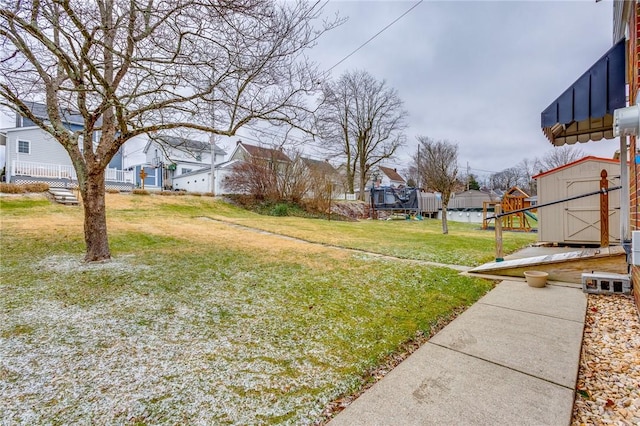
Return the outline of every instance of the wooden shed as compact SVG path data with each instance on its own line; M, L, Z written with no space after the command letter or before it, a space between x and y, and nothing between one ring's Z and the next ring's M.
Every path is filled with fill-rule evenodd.
M472 189L454 194L454 199L459 201L460 205L465 208L469 208L482 209L484 202L494 201L498 199L498 197L491 198L491 193Z
M600 245L600 195L593 195L545 207L538 208L538 241L566 244ZM606 170L609 188L620 185L620 164L618 160L588 156L576 161L534 176L537 181L539 205L600 190L601 170ZM615 244L620 242L620 191L611 191L608 198L609 210L609 243Z

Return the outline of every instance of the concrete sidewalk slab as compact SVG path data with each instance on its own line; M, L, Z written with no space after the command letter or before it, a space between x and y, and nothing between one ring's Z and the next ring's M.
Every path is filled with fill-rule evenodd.
M529 286L523 281L504 281L476 303L503 307L511 309L580 322L584 321L587 302L587 298L582 291L576 291L576 288L556 285L548 285L542 288L534 288Z
M332 421L331 425L468 425L505 424L534 425L566 425L570 423L579 362L586 306L586 295L579 289L561 286L550 286L540 289L530 287L519 281L504 281L442 330L385 377L362 395Z
M361 396L331 421L330 426L424 425L482 425L569 425L572 411L565 408L573 405L573 391L507 368L503 367L432 344L427 343Z
M506 308L480 304L476 304L451 323L429 341L432 343L540 378L569 388L573 387L577 376L583 328L581 323Z

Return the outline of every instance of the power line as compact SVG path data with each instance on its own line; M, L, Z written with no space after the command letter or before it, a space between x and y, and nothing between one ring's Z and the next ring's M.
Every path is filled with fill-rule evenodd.
M397 22L423 2L425 0L420 0L401 15L363 43L358 47L335 64L326 71L328 73L346 60L365 46Z

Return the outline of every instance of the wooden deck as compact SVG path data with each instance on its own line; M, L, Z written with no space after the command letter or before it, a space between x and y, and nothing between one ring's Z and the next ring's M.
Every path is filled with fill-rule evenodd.
M549 280L581 284L581 273L600 272L627 274L626 254L622 246L613 246L606 248L584 248L580 249L564 247L560 248L552 247L531 247L508 257L503 262L491 262L472 269L467 273L498 276L524 277L524 271L532 270L543 271L549 273ZM534 253L548 253L534 255Z

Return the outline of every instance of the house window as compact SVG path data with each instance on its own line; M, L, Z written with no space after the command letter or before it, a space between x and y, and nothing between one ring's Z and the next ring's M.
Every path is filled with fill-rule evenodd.
M18 153L25 154L30 154L30 141L18 140Z

